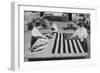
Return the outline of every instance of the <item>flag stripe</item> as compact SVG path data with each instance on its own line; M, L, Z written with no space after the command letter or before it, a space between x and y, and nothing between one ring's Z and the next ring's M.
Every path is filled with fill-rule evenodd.
M75 40L77 39L67 39L71 37L67 34L65 33L56 33L56 34L53 47L52 52L52 54L61 54L70 53L68 54L74 53L72 54L76 53L80 54L78 53L84 53L88 50L84 49L84 48L80 40L79 39Z
M80 42L79 41L78 39L77 41L82 52L83 54L84 52L83 47L82 47Z
M63 34L63 53L66 53L65 44L64 33Z
M75 40L77 46L80 53L82 53L82 52L78 44L77 40Z
M78 54L79 52L80 51L76 48L78 48L76 44L75 40L73 40L74 45L77 52Z
M61 34L60 32L59 42L58 49L58 53L60 53L61 49L60 51L61 47Z
M69 49L71 49L69 44L69 40L65 40L67 41L68 48L68 52L71 53L71 50Z
M77 52L75 48L75 46L72 39L71 41L74 53L78 53Z
M58 33L56 33L56 35L53 47L52 53L55 53L57 41L58 37Z
M88 52L87 45L86 41L85 44L85 45L79 40L80 43L84 51L84 52Z

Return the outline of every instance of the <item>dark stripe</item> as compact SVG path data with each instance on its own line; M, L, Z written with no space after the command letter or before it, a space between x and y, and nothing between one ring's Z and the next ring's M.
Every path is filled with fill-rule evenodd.
M64 33L63 34L63 53L66 53L65 44Z
M80 53L82 53L82 52L76 39L75 41L77 46Z
M71 48L70 47L69 40L65 40L67 41L68 48L68 52L71 53Z
M71 40L74 53L77 53L75 47L74 42L73 44L73 40Z
M58 35L60 35L59 38L59 42L58 49L58 53L60 53L61 45L61 33Z
M56 35L53 47L52 53L55 53L57 41L58 37L58 33L56 33Z
M82 47L84 51L84 52L88 52L87 45L87 43L85 42L82 43L79 39L79 43L80 42Z

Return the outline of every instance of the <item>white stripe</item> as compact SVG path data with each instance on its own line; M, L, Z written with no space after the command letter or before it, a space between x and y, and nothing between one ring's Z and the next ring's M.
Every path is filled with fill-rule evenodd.
M63 35L61 33L61 40L60 38L61 42L60 46L61 44L61 48L60 49L62 55L63 53Z
M56 42L56 46L55 53L56 55L58 53L58 49L59 41L59 34L58 32L58 37ZM55 37L55 39L56 39L56 38Z
M68 53L68 47L67 40L65 40L65 45L66 53Z
M69 40L69 42L70 48L72 53L74 53L71 40Z
M75 51L76 50L78 54L79 52L79 51L75 41L74 39L73 42L75 47Z
M83 54L84 52L84 51L82 47L80 42L79 41L78 39L77 41L82 52Z

